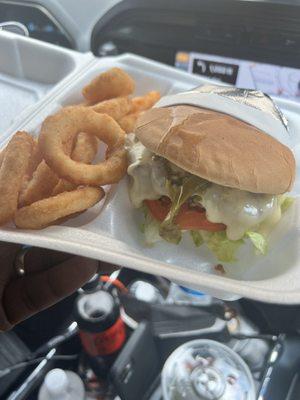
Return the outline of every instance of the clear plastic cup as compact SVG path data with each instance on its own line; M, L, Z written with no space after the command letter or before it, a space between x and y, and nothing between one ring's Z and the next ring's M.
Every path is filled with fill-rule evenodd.
M255 385L250 370L240 356L228 347L215 341L202 339L190 341L176 349L167 360L162 371L162 385L164 400L255 400Z

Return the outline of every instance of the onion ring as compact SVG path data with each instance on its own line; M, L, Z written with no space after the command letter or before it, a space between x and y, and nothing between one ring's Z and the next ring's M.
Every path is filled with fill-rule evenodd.
M14 220L16 227L24 229L41 229L52 224L66 217L71 216L75 213L81 212L93 206L103 198L105 194L104 190L100 186L99 188L93 187L82 187L70 192L65 192L49 198L41 200L20 209L16 212Z
M159 92L157 91L151 91L149 92L143 96L136 97L132 99L132 112L143 111L152 108L155 103L159 100L161 96Z
M105 114L99 114L86 107L70 107L61 110L56 114L47 118L42 125L41 132L39 138L39 145L45 160L51 169L52 169L61 177L78 185L82 184L87 185L100 185L116 183L126 174L127 162L126 152L124 148L125 133L120 127L112 118ZM94 135L108 146L105 160L95 165L88 165L72 160L64 151L63 146L63 142L69 140L73 140L79 132L85 132L89 134Z
M71 156L74 161L83 162L81 163L89 164L93 161L97 153L98 147L98 142L97 138L91 135L82 132L77 135L76 143ZM63 192L73 190L77 187L74 184L64 179L60 179L53 191L52 195L56 195Z
M53 190L58 183L59 182L59 178L55 172L50 168L44 160L42 160L34 172L31 179L28 183L24 185L19 198L19 206L22 207L33 203L39 200L49 197L52 193ZM63 142L63 147L68 155L70 154L73 144L72 140L67 140Z
M94 159L97 153L98 149L98 141L96 137L87 133L83 132L80 132L77 137L75 145L73 150L72 151L71 158L75 161L88 164L92 162Z
M132 107L132 103L130 99L127 97L118 97L112 99L103 101L98 103L91 107L95 112L100 113L106 114L110 116L117 121L124 116L130 112Z
M86 100L87 100L91 103L95 103L104 100L110 99L116 97L125 96L129 95L133 93L135 88L135 82L126 72L119 68L114 67L94 78L88 85L83 88L82 93Z
M118 121L119 124L123 130L127 133L135 132L134 131L136 123L138 117L143 113L139 111L138 112L132 113L126 115Z
M0 170L0 225L4 224L12 219L17 209L19 193L21 189L23 179L28 167L33 147L33 138L25 132L17 132L12 138L6 147L2 164Z
M58 176L51 170L44 160L38 165L36 170L33 174L32 179L29 181L20 195L19 202L19 206L24 207L22 206L28 205L37 201L41 199L46 198L51 195L53 189L57 184L59 180Z
M26 174L29 178L31 178L34 172L42 160L42 155L39 149L37 139L33 138L33 148L28 167Z
M29 163L28 168L22 182L22 186L20 192L19 199L19 203L20 201L22 202L23 197L27 189L29 183L32 178L34 172L42 160L42 158L38 145L36 138L33 141L33 148Z

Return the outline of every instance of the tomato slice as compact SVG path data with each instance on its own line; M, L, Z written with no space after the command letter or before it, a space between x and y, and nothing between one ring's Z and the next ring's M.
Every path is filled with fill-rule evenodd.
M185 202L181 207L179 212L175 219L175 223L179 225L182 230L204 230L213 232L222 231L226 229L226 225L219 223L213 223L207 220L205 210L200 208L190 208ZM145 200L145 204L146 204L152 216L156 219L162 222L166 217L170 209L170 201L164 199L163 201L159 200Z
M148 208L151 214L154 218L155 219L162 222L166 217L170 209L170 206L171 202L156 200L145 200L144 202Z

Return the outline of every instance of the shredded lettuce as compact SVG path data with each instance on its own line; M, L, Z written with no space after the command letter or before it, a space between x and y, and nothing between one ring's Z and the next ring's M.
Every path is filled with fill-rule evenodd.
M219 261L226 262L232 262L237 261L236 256L235 258L236 253L239 248L245 241L242 239L235 241L228 239L225 231L220 232L205 232L204 240L209 249L214 253Z
M182 233L180 229L176 224L170 223L169 224L162 222L164 223L160 224L159 233L160 236L167 241L174 244L179 244L182 238Z
M259 254L266 255L268 251L268 244L267 240L261 233L248 231L245 235L245 238L249 238L258 253Z
M284 213L294 202L294 198L290 197L286 196L288 197L283 197L282 201L280 205L281 209L281 212Z
M167 187L171 203L171 208L165 220L161 223L153 218L147 208L148 207L144 207L145 221L143 228L145 235L146 244L153 244L162 238L171 243L178 244L181 240L183 231L181 231L174 221L182 205L189 199L193 199L201 204L201 197L209 184L208 182L197 177L193 176L180 177L180 184L175 184L167 179ZM231 263L237 261L236 254L241 245L245 243L245 240L250 240L258 254L266 255L268 251L267 233L262 229L264 222L254 231L247 231L242 239L234 241L227 238L226 231L216 232L209 232L201 230L191 230L190 235L196 247L200 247L204 243L211 250L219 261ZM280 200L280 207L278 210L279 214L283 213L293 204L294 200L292 197L288 197L282 196Z
M202 234L201 235L200 231L192 230L191 229L190 234L194 243L196 247L200 247L204 242L204 240Z
M154 219L148 210L147 207L143 207L144 219L145 217L144 222L141 227L141 229L143 232L146 245L150 246L161 240L161 238L159 234L160 222Z
M208 247L215 255L219 261L232 263L236 261L236 253L241 245L245 243L245 239L250 239L256 250L260 254L266 255L268 248L268 244L266 238L261 234L257 232L247 232L243 238L239 240L235 241L228 239L225 231L219 232L213 232L201 231L190 231L190 234L196 247L200 247L204 242Z
M165 219L160 226L160 233L161 237L170 242L177 244L181 241L181 232L177 225L173 222L180 209L183 204L190 198L194 195L200 196L209 184L208 182L198 177L192 175L188 175L180 179L180 184L172 184L170 180L167 180L167 188L171 202L171 207L169 212Z

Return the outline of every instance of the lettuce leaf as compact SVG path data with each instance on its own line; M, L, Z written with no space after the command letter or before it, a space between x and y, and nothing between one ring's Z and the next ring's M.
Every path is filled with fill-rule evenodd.
M232 262L236 261L235 255L240 246L244 243L243 239L238 240L234 241L228 239L225 231L220 231L222 232L207 233L205 241L210 250L214 253L219 261L226 262Z
M159 230L159 234L162 238L171 243L175 244L179 244L182 238L182 233L180 229L176 224L170 223L168 224L164 222L160 224Z
M204 242L204 240L202 234L201 235L200 231L192 230L191 229L190 234L194 243L196 247L200 247Z
M245 238L249 238L259 254L266 255L268 251L268 243L266 238L261 234L257 232L253 232L249 231L245 233Z
M261 234L257 232L247 232L242 239L235 241L228 239L225 231L210 233L212 232L201 231L190 231L190 234L193 240L196 247L200 247L204 242L208 247L214 254L219 261L231 263L237 261L235 255L241 245L245 243L245 239L250 239L258 254L262 254L263 255L267 254L268 248L268 243L266 238Z
M160 222L154 219L148 210L147 207L143 207L144 218L145 218L144 222L141 227L142 232L144 233L144 237L146 245L150 246L161 240L161 238L159 234Z
M206 188L209 184L208 182L198 177L192 175L188 175L182 179L181 185L173 184L169 181L171 180L167 180L167 187L171 201L171 207L169 212L166 218L162 223L168 223L172 222L178 213L181 207L188 199L194 195L201 195Z
M284 213L294 202L294 198L290 197L286 196L288 197L284 197L280 205L281 208L281 212Z
M174 222L174 220L178 213L182 205L190 198L194 195L201 195L206 188L209 184L208 182L198 177L192 175L188 175L180 179L182 180L180 184L172 184L170 180L167 180L167 188L171 202L171 207L169 212L165 219L161 224L160 229L160 235L165 239L170 242L177 244L181 241L181 232Z

